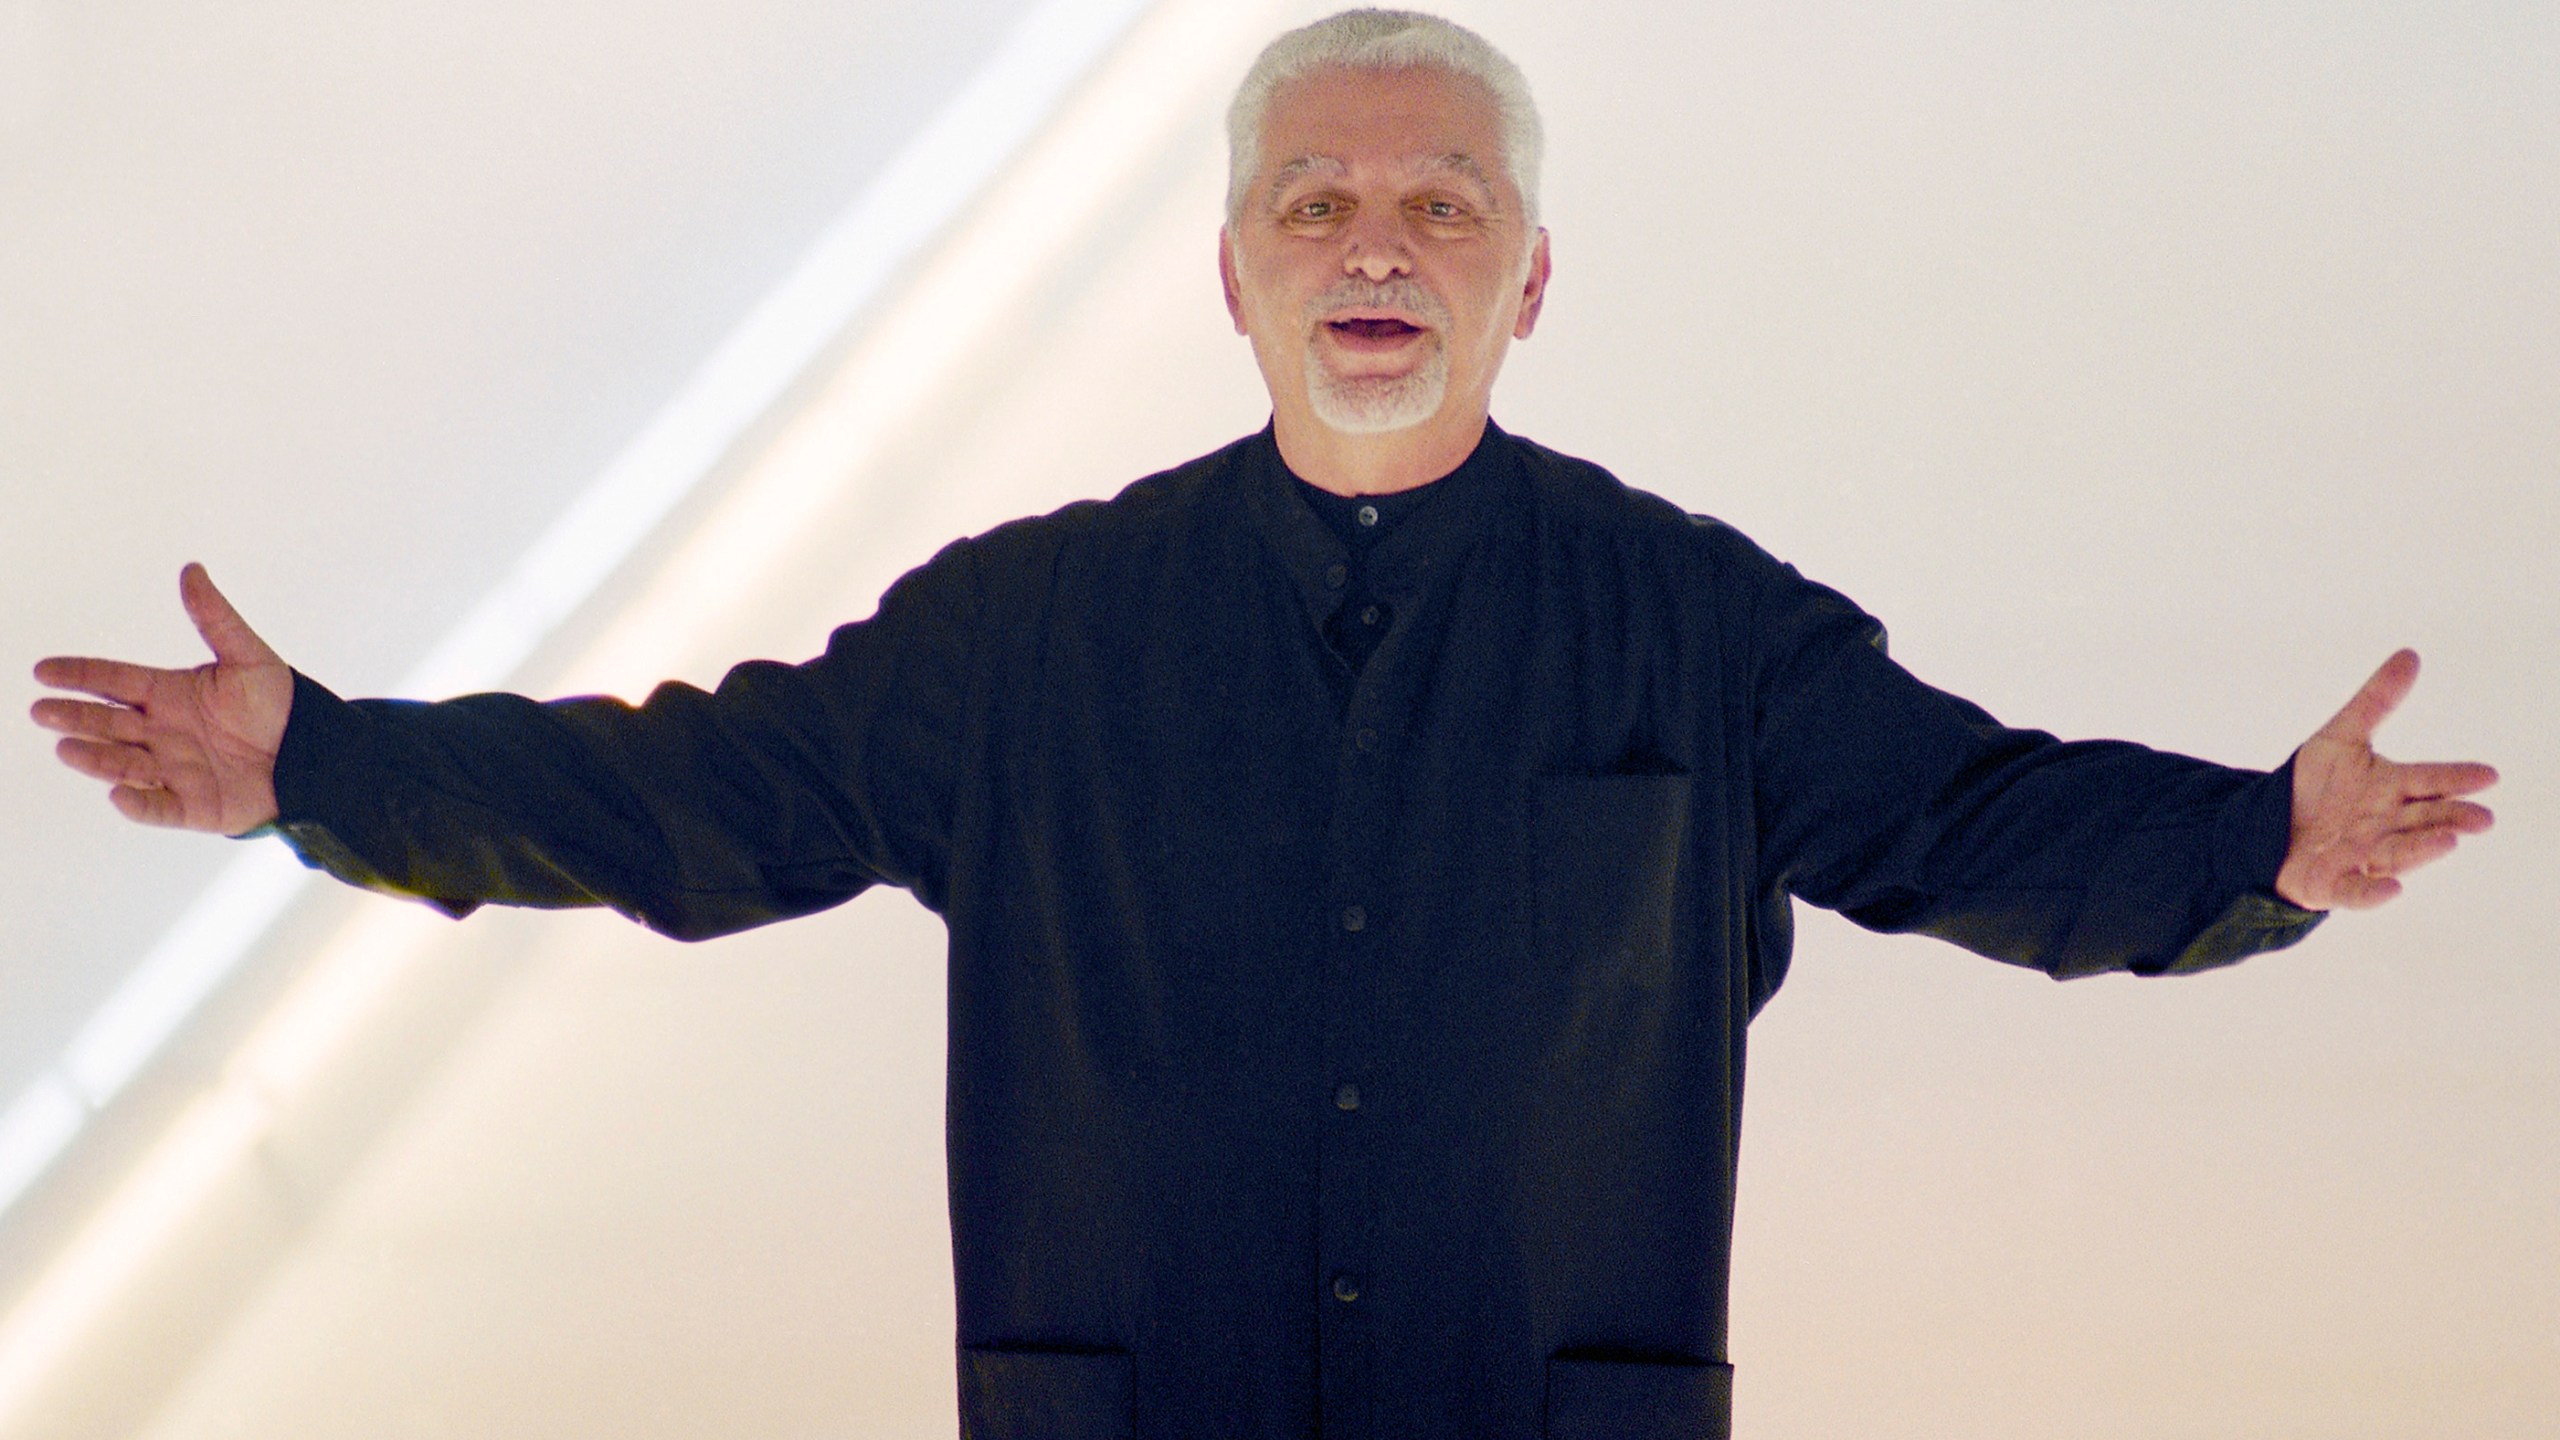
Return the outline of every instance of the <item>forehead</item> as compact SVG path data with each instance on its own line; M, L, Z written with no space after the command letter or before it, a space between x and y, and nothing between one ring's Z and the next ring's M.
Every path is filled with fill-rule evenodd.
M1490 90L1481 81L1433 68L1377 70L1328 67L1291 79L1274 92L1261 123L1258 169L1267 175L1277 167L1314 156L1353 165L1443 163L1452 157L1470 158L1489 176L1505 170L1499 113Z

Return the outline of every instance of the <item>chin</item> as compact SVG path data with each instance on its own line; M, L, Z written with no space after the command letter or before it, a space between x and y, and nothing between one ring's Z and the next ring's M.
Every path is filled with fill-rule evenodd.
M1307 358L1308 403L1316 418L1335 431L1355 435L1394 433L1421 425L1439 413L1447 396L1448 369L1444 352L1436 350L1417 368L1399 376L1344 377L1332 373L1311 350Z

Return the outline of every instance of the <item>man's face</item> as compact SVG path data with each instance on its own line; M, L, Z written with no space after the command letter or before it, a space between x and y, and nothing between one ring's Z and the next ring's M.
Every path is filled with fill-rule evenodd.
M1535 323L1547 275L1546 236L1529 232L1520 195L1507 169L1497 110L1482 83L1430 68L1381 71L1334 68L1293 79L1275 93L1264 116L1257 165L1239 217L1221 237L1221 267L1231 316L1251 342L1278 411L1304 410L1335 430L1362 434L1403 429L1445 413L1481 418L1510 338L1526 338Z

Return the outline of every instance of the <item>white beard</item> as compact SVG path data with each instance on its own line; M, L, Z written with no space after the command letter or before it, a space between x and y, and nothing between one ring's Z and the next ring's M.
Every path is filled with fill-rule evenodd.
M1445 397L1449 369L1446 349L1436 334L1430 337L1428 353L1420 365L1403 375L1348 377L1332 373L1311 341L1305 360L1310 405L1316 417L1328 426L1346 434L1387 433L1420 424L1438 412Z
M1428 290L1406 277L1376 284L1357 277L1348 277L1304 307L1309 336L1304 361L1311 410L1322 423L1345 434L1377 434L1413 427L1435 415L1445 399L1449 368L1445 337L1451 322L1447 308ZM1363 305L1408 310L1426 323L1428 352L1416 368L1400 376L1345 377L1330 370L1319 351L1323 315Z

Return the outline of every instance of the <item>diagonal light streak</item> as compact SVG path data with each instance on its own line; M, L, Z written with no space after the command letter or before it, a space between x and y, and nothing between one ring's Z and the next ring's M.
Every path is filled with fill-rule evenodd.
M826 229L797 267L740 322L661 410L531 546L502 580L395 686L395 694L439 695L499 684L598 588L824 353L975 199L1154 0L1038 0L984 64ZM69 1148L91 1114L112 1100L269 931L313 879L277 847L261 845L231 861L78 1032L62 1059L31 1082L0 1116L0 1216Z

